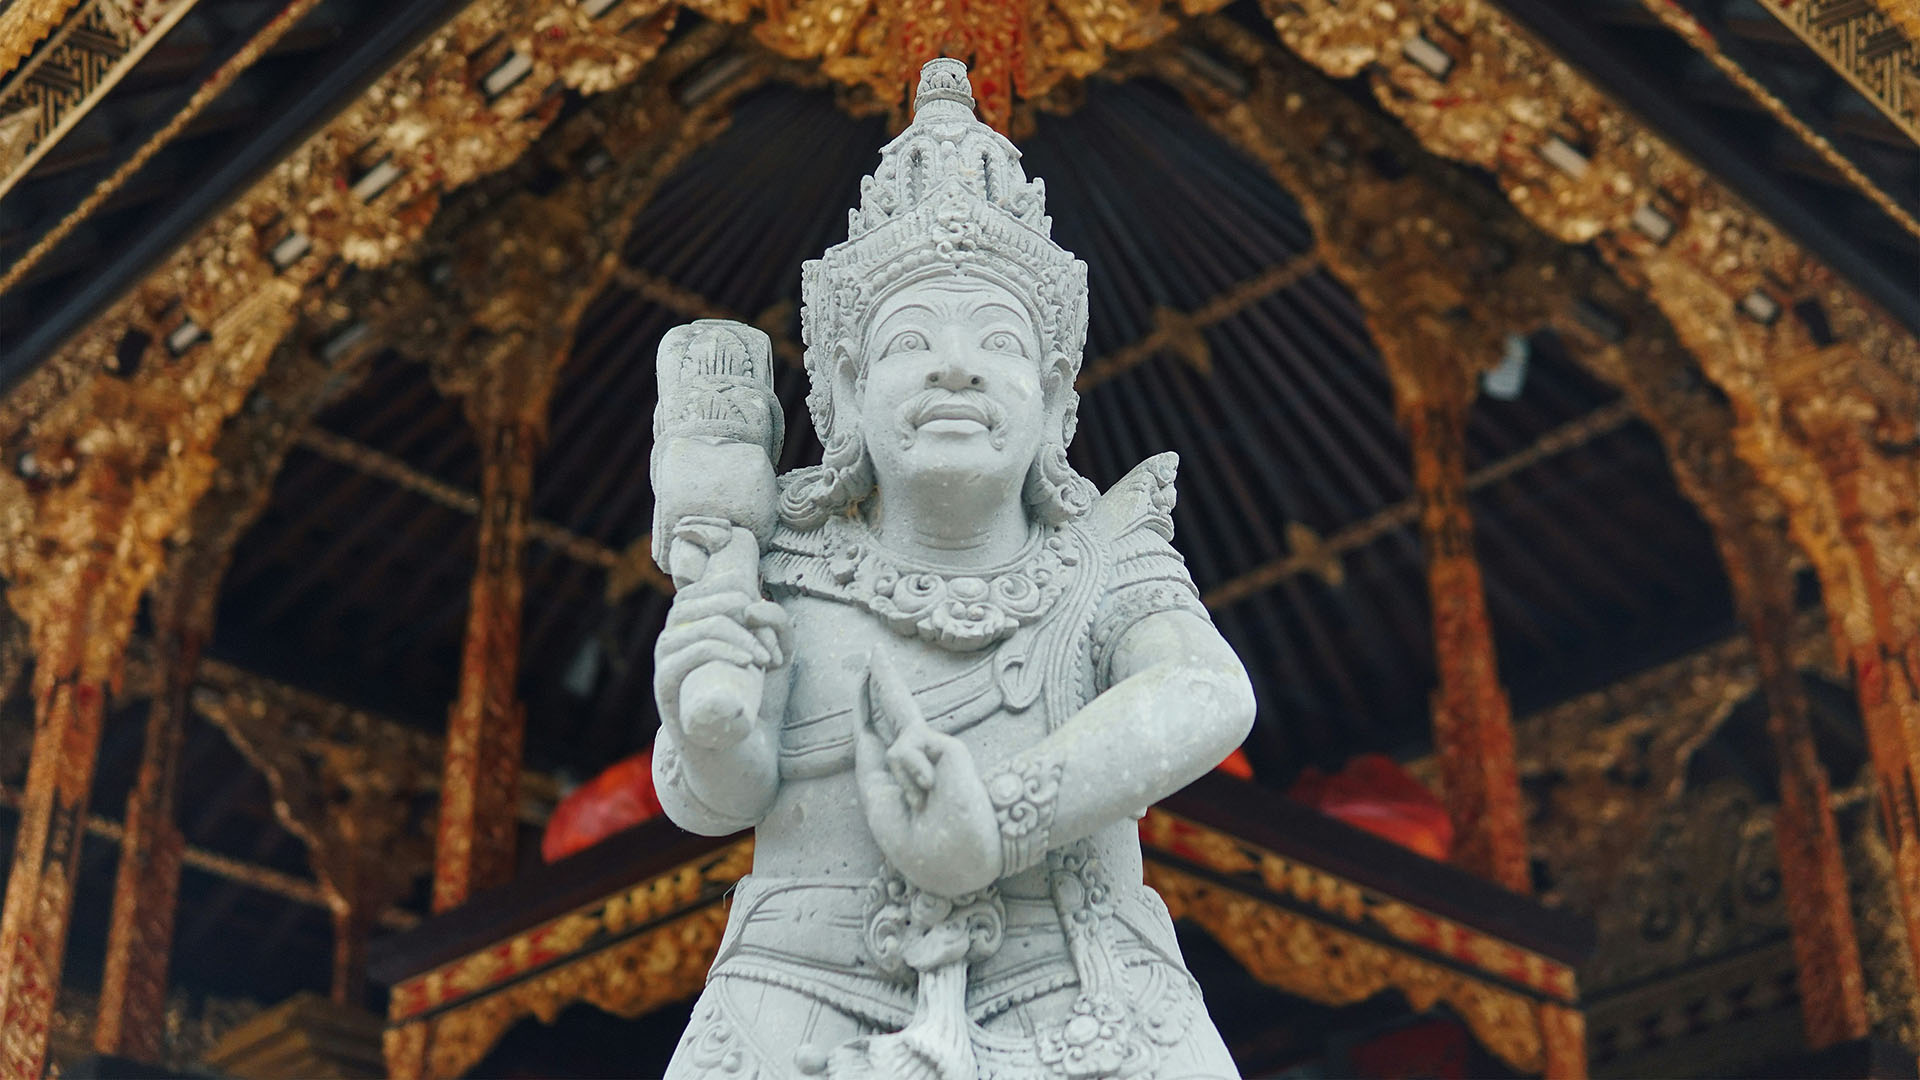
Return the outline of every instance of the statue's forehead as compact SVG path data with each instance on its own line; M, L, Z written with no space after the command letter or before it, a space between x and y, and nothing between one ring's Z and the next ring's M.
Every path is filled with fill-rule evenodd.
M1015 316L1024 324L1031 324L1032 318L1025 303L1012 291L994 282L980 278L955 276L930 279L905 285L885 298L875 308L869 325L876 326L893 315L911 309L925 311L944 317L965 317L990 307Z

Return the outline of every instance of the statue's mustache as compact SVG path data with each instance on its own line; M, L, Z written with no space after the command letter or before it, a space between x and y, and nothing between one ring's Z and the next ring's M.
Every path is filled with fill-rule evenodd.
M991 443L997 450L1005 445L1006 412L1003 407L982 391L970 389L953 390L933 388L918 393L903 404L898 418L903 449L912 446L922 425L937 419L969 419L988 427Z

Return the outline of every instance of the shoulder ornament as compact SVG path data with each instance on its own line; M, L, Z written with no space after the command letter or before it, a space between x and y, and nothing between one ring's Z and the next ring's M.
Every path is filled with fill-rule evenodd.
M1107 579L1093 624L1092 643L1096 680L1101 689L1109 684L1111 651L1130 628L1145 618L1164 611L1186 611L1210 621L1181 554L1172 546L1178 455L1169 451L1145 459L1097 500L1084 524L1109 551Z

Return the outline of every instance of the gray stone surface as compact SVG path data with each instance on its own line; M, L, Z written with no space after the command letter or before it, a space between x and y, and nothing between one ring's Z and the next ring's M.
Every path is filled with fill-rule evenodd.
M937 59L923 70L913 123L888 146L849 220L849 238L803 268L803 320L812 417L826 451L821 466L772 475L781 436L764 335L741 325L704 320L663 341L654 461L656 556L680 588L656 650L656 691L663 721L654 758L658 794L673 821L701 834L756 830L755 869L736 892L726 936L668 1076L889 1078L1224 1077L1237 1075L1181 960L1166 909L1144 884L1135 820L1152 803L1203 774L1243 740L1255 711L1244 667L1212 626L1171 541L1175 456L1154 456L1101 495L1067 463L1086 326L1086 266L1050 239L1042 183L1024 177L1014 146L975 118L964 65Z

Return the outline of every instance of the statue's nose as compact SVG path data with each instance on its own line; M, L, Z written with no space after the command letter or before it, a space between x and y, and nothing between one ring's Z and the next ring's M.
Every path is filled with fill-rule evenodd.
M969 389L978 390L984 389L985 381L983 376L962 363L950 359L937 366L927 374L927 382L930 387L937 387L953 391L957 391Z

